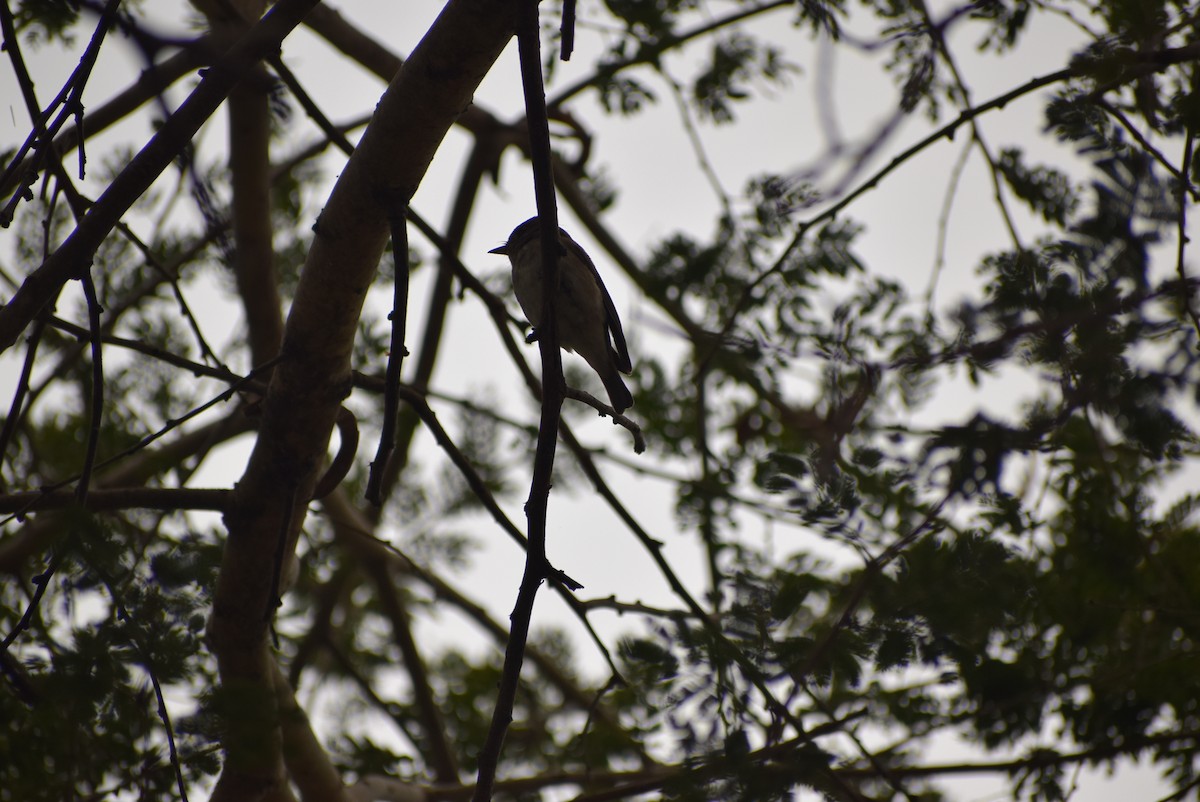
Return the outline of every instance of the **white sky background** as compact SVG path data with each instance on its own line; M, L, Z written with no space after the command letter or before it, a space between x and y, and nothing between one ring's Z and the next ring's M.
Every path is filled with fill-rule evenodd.
M781 33L778 13L747 27L791 40L786 56L802 68L786 88L768 88L725 127L699 124L705 147L726 190L736 198L748 174L800 172L823 162L831 144L817 120L817 85L832 80L832 106L848 147L863 144L891 115L899 96L893 79L882 70L886 49L864 58L836 45L822 67L819 50L806 31ZM720 207L682 134L677 109L661 81L644 70L637 75L657 93L660 104L630 118L606 118L588 92L571 101L570 110L596 133L592 165L603 165L621 195L605 220L634 255L644 255L649 244L677 229L705 238ZM970 136L964 126L953 142L943 140L904 166L848 209L850 215L868 226L856 250L870 269L901 279L920 305L937 257L938 224L952 166ZM665 583L610 510L581 482L574 492L551 496L549 554L557 566L584 583L580 598L609 597L675 607ZM495 394L507 415L533 420L536 413L474 299L453 307L434 388L455 396ZM1035 19L1016 54L985 58L974 51L981 28L963 24L951 28L950 40L976 104L1062 66L1080 36L1067 22L1044 14ZM973 154L956 194L936 300L945 305L978 288L974 268L983 253L1009 247L981 159ZM336 123L358 117L374 108L384 85L301 27L284 45L283 58L327 115ZM462 260L480 276L507 269L502 258L485 253L534 211L528 164L509 154L503 164L501 189L485 183L468 234ZM705 570L693 534L676 531L672 486L602 462L607 478L652 535L667 543L666 555L697 596L703 595ZM470 528L480 547L461 586L504 621L515 598L524 556L482 515ZM1042 134L1044 91L979 118L992 153L1021 145L1029 163L1046 162L1067 170L1081 164L1072 152ZM436 17L440 2L346 2L334 7L404 56ZM623 318L633 353L672 353L680 344L662 331L663 320L605 260L566 213L562 223L596 257ZM412 204L435 227L444 223L468 139L452 130ZM1167 793L1152 772L1123 770L1117 777L1084 771L1075 801L1155 799ZM485 80L475 100L504 120L523 115L515 42ZM106 46L84 104L95 109L141 68L137 53L115 40ZM16 146L30 130L7 60L0 67L0 150ZM238 309L213 295L189 297L211 342L235 348L242 327L228 323ZM558 73L549 93L585 74L603 44L586 22L596 16L596 3L583 0L576 54ZM592 646L552 592L540 594L534 626L561 625L569 631L582 659L599 674L604 670ZM74 67L77 58L24 48L41 102L46 103ZM936 407L940 419L968 419L987 396L991 409L1002 412L1017 403L1011 389L996 394L997 379L985 392L962 391ZM241 475L250 441L245 439L206 464L194 484L227 488ZM905 121L853 184L932 129L921 113ZM116 142L143 143L149 130L145 116L124 122L88 146L92 170ZM654 455L633 457L623 430L580 418L581 439L654 466ZM424 644L480 640L475 628L447 616L419 627ZM1002 782L974 778L946 784L961 801L1004 798ZM199 158L206 164L221 163L225 134L223 114L206 126L199 139ZM410 349L421 331L430 269L414 276L409 315ZM781 556L824 542L798 529L778 525L768 533ZM186 3L160 0L144 5L162 20L161 31L185 34ZM275 152L286 153L320 133L294 102L288 142ZM23 354L14 348L0 360L0 401L6 410ZM617 634L634 628L637 620L596 613L592 620L613 645ZM333 151L324 159L326 183L309 197L314 218L338 171L342 156ZM1013 202L1023 242L1032 242L1043 227ZM11 265L11 233L0 231L0 261L14 275L29 269ZM438 469L444 459L426 436L420 458L427 468ZM873 20L861 14L848 27L862 38L876 39ZM665 63L684 82L693 71L688 58L675 55ZM952 762L968 754L949 742L944 753L929 755L931 762ZM512 520L522 525L524 490L504 506ZM359 457L368 461L375 444L365 431ZM454 423L451 408L434 403L447 427ZM433 251L414 231L411 241L428 256ZM934 2L934 18L940 18L950 4ZM170 96L176 105L184 95L178 84ZM1166 154L1177 159L1179 147L1168 142ZM517 487L527 487L528 475L513 478ZM747 531L759 532L762 526L748 519ZM382 532L400 543L403 531ZM376 297L380 311L391 298ZM714 18L725 6L712 3ZM947 106L939 125L952 117Z

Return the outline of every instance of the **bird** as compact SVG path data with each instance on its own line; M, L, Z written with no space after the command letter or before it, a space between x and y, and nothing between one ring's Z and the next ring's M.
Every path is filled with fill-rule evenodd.
M559 291L555 303L559 344L565 350L580 355L599 376L614 410L619 414L633 405L633 397L619 374L631 374L632 365L621 323L614 304L593 262L581 246L560 227ZM507 256L511 264L513 287L519 304L534 329L534 338L542 313L542 253L539 217L532 217L517 226L503 245L488 252Z

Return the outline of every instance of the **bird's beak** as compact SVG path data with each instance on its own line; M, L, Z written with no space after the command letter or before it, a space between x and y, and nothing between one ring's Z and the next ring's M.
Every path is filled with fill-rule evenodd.
M504 255L508 255L507 242L506 244L490 250L489 249L488 253Z

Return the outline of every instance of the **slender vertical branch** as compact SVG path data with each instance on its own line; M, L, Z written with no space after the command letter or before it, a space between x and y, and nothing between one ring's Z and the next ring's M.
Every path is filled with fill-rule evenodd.
M391 624L393 639L402 656L405 668L411 680L414 705L418 714L426 745L430 754L428 759L440 783L455 784L459 782L458 763L445 719L438 705L425 661L413 633L411 617L400 593L393 584L393 575L387 562L368 557L362 564L375 585L383 611Z
M474 208L479 188L489 168L498 158L494 137L482 138L477 135L459 182L444 237L438 237L436 243L439 250L438 272L425 305L425 321L410 378L410 385L423 393L432 377L442 343L453 295L453 277L458 256L471 212ZM407 408L396 422L397 430L393 438L396 455L382 471L379 495L381 499L389 494L406 468L420 416L419 412ZM428 225L410 208L407 213L418 230L428 230Z
M537 0L523 0L518 3L517 33L523 86L541 238L543 292L541 320L538 331L542 370L542 407L530 494L526 506L528 540L525 569L511 621L511 629L497 701L486 741L480 754L478 779L473 798L476 802L490 801L503 740L512 716L537 590L551 572L546 555L546 531L548 504L564 388L555 303L558 285L560 242L549 143L549 131L541 69Z
M394 270L393 307L389 316L391 323L390 346L386 371L386 382L380 439L374 460L371 464L369 478L365 496L368 501L377 506L382 504L382 484L388 460L396 444L396 420L399 404L399 383L402 364L407 352L405 348L406 327L409 286L409 271L407 225L406 210L402 204L389 209L388 215L391 232Z
M15 463L6 460L8 449L22 416L35 360L45 327L45 317L38 317L27 340L26 355L8 413L0 430L0 461L6 461L11 468ZM0 490L5 488L5 480L0 474Z
M92 362L92 375L90 399L90 420L84 462L76 492L76 498L81 505L85 504L89 485L96 457L104 400L104 384L100 322L101 311L94 283L90 273L85 273L81 278L88 311Z
M238 83L228 95L229 160L232 192L232 229L235 247L231 256L240 301L246 317L251 364L261 364L278 353L283 337L283 324L278 276L275 267L271 205L271 114L268 82L255 77ZM226 31L241 36L250 26L249 19L258 19L265 7L263 0L241 0L241 17L229 20L213 20L214 31Z
M1177 238L1177 249L1176 270L1184 289L1181 295L1184 307L1197 333L1200 334L1200 318L1193 302L1193 294L1189 287L1188 277L1185 262L1186 247L1189 241L1187 233L1187 216L1188 198L1195 137L1193 131L1188 130L1185 136L1184 148L1179 175Z

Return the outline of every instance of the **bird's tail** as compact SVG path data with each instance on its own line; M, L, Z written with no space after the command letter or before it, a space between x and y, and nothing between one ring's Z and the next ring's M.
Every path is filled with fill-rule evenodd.
M610 361L607 369L599 373L600 377L614 409L619 414L633 405L633 397L621 377L615 365Z

